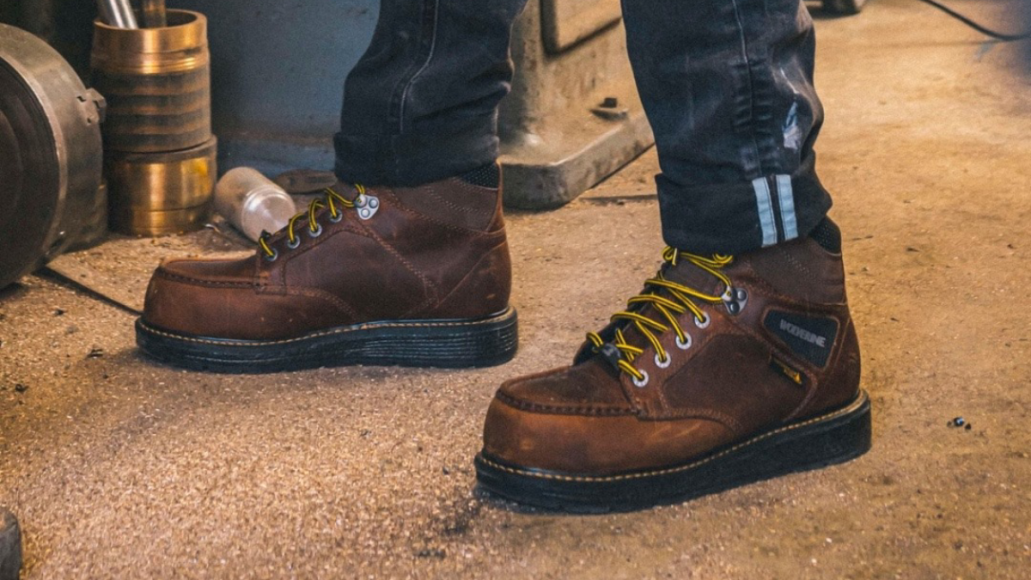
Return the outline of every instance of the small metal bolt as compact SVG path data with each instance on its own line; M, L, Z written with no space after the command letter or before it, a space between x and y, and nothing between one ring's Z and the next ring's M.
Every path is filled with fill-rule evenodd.
M961 415L951 420L948 424L948 426L953 427L963 427L966 423L965 419Z
M590 108L591 112L601 119L608 121L619 121L627 119L629 114L629 110L626 106L622 105L617 97L613 96L607 96L596 106Z

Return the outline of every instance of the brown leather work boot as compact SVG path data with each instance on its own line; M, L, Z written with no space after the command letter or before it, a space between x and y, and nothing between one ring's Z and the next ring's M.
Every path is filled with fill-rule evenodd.
M517 316L509 304L511 266L498 188L453 178L414 188L365 187L339 184L277 234L264 236L255 256L239 260L174 260L163 263L154 274L147 291L144 315L136 323L138 345L147 355L175 365L208 370L251 372L350 364L462 367L500 364L513 358L517 345Z
M667 248L663 267L601 333L592 333L572 365L503 383L489 409L485 423L484 448L475 461L479 483L489 491L518 502L553 509L588 511L626 510L679 501L777 475L842 462L864 453L871 446L870 407L866 394L860 390L860 350L846 300L838 229L826 219L811 237L732 258L718 256L707 258Z

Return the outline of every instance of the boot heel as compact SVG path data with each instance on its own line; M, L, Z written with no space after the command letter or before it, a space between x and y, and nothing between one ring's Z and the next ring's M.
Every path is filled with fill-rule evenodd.
M501 364L514 358L518 345L518 318L514 307L489 318L470 322L431 322L423 325L413 324L405 327L402 332L393 331L385 335L383 341L368 340L364 354L367 358L366 364L398 364L406 366L425 366L441 368L461 368L491 366Z
M866 394L861 393L862 402L855 410L825 422L817 422L811 426L799 428L795 436L781 441L774 447L768 450L771 460L784 466L793 467L787 471L798 471L817 468L847 461L866 453L872 447L872 424L870 404Z

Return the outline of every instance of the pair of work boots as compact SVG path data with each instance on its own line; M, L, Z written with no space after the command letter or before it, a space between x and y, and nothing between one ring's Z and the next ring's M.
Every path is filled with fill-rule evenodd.
M483 451L475 458L478 480L485 489L523 504L573 511L625 510L682 500L772 476L843 461L864 453L870 446L869 399L859 388L860 362L858 345L846 301L839 231L826 219L811 236L736 257L702 256L667 248L661 269L603 330L590 334L571 365L502 384L487 412ZM253 372L348 364L466 367L501 364L514 356L517 345L517 313L508 305L511 270L495 167L414 188L364 187L339 183L278 233L263 237L256 256L236 261L175 260L161 264L148 286L145 313L137 323L138 344L146 354L175 365L208 370Z

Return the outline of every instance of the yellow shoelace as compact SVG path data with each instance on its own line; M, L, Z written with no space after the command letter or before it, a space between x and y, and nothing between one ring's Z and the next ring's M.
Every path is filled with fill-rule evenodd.
M352 200L348 200L331 188L324 189L325 201L318 199L311 201L307 211L297 214L290 219L286 227L288 238L288 245L295 247L298 242L296 234L294 230L296 222L307 216L309 231L314 235L318 235L321 231L321 226L316 220L316 215L319 210L328 207L331 221L339 221L341 213L338 209L338 205L342 208L354 208L355 204ZM269 246L268 241L272 234L264 232L257 243L268 258L273 258L277 255L276 251ZM362 184L354 184L359 197L365 194L366 190Z
M698 326L708 326L709 318L693 300L719 305L725 298L721 295L710 295L666 279L661 271L657 275L645 281L645 291L629 300L627 310L616 313L611 317L610 322L629 321L650 344L656 352L657 360L664 362L669 361L669 355L663 347L655 333L664 333L671 329L676 333L678 343L687 343L687 336L676 317L691 311ZM709 258L680 251L668 246L663 253L663 260L675 267L680 259L686 260L716 277L730 290L732 284L730 279L720 270L734 261L732 256L715 255ZM645 379L645 375L632 364L635 358L643 353L644 349L631 344L626 340L623 329L616 329L614 345L623 355L617 364L620 369L640 381ZM648 304L665 319L664 323L634 311L634 306L639 306L636 310L643 311ZM587 337L597 351L606 343L598 333L590 332ZM659 290L665 290L669 297L660 295Z

